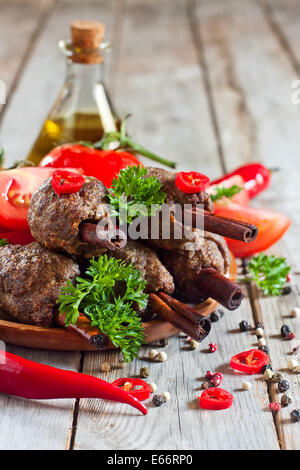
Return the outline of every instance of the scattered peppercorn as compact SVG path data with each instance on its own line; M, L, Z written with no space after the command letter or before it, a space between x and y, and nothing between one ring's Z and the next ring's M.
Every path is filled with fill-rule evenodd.
M271 382L278 383L282 381L283 381L283 377L282 374L278 373L276 373L272 376L271 381Z
M263 366L261 370L261 373L264 374L264 373L267 369L272 370L273 370L271 365L269 364L267 364Z
M264 330L261 328L257 328L255 331L256 336L260 338L261 336L262 338L264 334Z
M292 349L292 354L294 355L298 355L300 351L300 346L297 346Z
M289 273L286 278L286 281L289 282L291 281L291 276Z
M167 360L167 353L163 352L159 352L156 358L158 361L163 362Z
M217 351L218 347L216 343L210 343L209 346L210 352L212 352L212 353Z
M291 405L292 401L291 398L286 395L282 395L281 400L281 406L283 407L287 407L290 403Z
M111 365L109 364L111 363L105 362L101 364L100 368L102 372L109 372L111 369Z
M294 422L299 422L300 420L300 410L295 409L290 413L291 419Z
M149 358L153 360L155 360L158 354L158 351L154 349L151 349L149 352Z
M215 374L215 373L211 371L207 371L205 377L210 380Z
M244 320L239 323L240 331L243 332L249 331L251 327L250 326L248 322Z
M261 346L265 346L266 345L266 341L265 338L259 338L258 341L258 345Z
M150 376L150 371L148 367L142 367L140 370L140 376L144 378L146 378Z
M191 341L190 342L190 349L192 350L196 350L198 348L199 344L197 341L193 340Z
M255 325L256 330L258 328L264 329L264 326L262 322L256 322Z
M291 293L292 289L290 286L286 286L286 288L285 286L281 293L281 295L286 296L284 295L289 295Z
M150 386L151 393L155 393L157 389L157 385L154 383L149 383L149 388Z
M163 338L159 340L159 342L160 346L165 347L167 344L168 346L168 340L167 338Z
M291 316L295 318L299 317L300 315L300 308L295 307L295 308L291 310Z
M278 382L278 392L281 393L286 392L290 387L290 386L287 380L282 380Z
M270 351L269 347L265 345L262 345L261 347L260 345L258 349L262 350L264 352L269 355Z
M211 322L217 322L219 320L219 316L218 316L217 312L213 312L210 316L210 317Z
M211 377L210 381L212 386L214 387L218 387L221 383L223 379L223 374L219 372L217 372Z
M243 382L242 385L243 390L248 391L252 388L252 384L249 382Z
M169 401L171 397L169 392L167 391L163 392L162 391L161 395L166 403L167 402Z
M271 369L266 369L264 372L263 376L264 380L269 381L273 378L274 374L273 370Z
M295 370L298 364L298 362L296 360L292 359L288 361L287 365L289 370L293 371L294 370Z
M157 395L159 394L155 395L154 395L152 400L153 404L157 407L161 406L164 402L164 399L162 395Z
M269 409L274 412L278 412L279 411L281 407L279 403L278 402L274 402L269 404Z
M202 389L206 389L210 387L210 385L208 381L204 381L206 382L203 382L201 387Z
M291 327L288 325L284 324L281 328L280 332L282 337L285 338L292 332Z
M292 340L296 338L296 337L295 333L291 332L291 333L287 335L285 339L288 340Z

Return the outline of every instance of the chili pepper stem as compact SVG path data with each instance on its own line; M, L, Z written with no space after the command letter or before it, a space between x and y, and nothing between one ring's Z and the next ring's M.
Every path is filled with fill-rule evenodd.
M158 162L167 166L171 168L176 168L176 162L170 161L161 157L160 157L149 151L140 145L133 142L127 137L125 141L126 145L130 147L133 151L138 153L154 161Z

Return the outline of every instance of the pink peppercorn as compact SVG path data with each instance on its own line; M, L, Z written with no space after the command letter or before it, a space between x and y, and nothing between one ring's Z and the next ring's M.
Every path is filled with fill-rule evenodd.
M291 281L291 276L289 273L286 278L286 281L289 282Z
M207 371L205 375L206 378L210 380L215 374L215 373L211 371Z
M277 402L274 402L269 404L269 409L272 411L277 412L281 409L281 405Z
M291 340L296 338L295 332L294 334L293 332L289 334L284 338L287 340Z
M217 344L213 343L210 343L209 346L210 352L216 352L218 348Z
M213 375L213 376L210 380L211 383L213 387L218 387L221 383L223 379L223 374L219 372L218 372Z

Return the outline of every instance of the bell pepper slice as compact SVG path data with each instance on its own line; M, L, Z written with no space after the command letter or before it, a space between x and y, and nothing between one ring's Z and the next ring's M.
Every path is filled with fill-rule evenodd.
M53 189L58 196L62 194L69 194L76 193L80 190L83 185L85 181L85 177L74 172L66 170L55 170L52 176L51 182Z
M183 192L188 194L197 193L205 190L208 186L210 181L208 177L205 175L195 171L189 172L178 172L176 176L175 183L178 188Z
M198 398L200 407L204 409L219 410L226 409L231 407L233 403L233 395L229 393L229 392L225 390L220 388L212 387L204 390Z
M266 365L269 361L269 357L264 351L257 349L253 349L251 350L242 352L236 355L231 358L230 365L233 369L251 374L259 373L264 365Z
M148 383L141 379L135 378L128 378L124 377L126 378L121 378L117 379L113 382L112 383L113 385L126 391L136 398L141 401L147 400L150 396L151 395L151 391L150 387ZM126 386L125 384L130 384L130 386Z

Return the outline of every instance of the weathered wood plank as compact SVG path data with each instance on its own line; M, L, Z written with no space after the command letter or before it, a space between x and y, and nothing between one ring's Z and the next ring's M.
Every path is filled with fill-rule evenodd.
M6 150L6 160L8 164L26 157L41 128L42 124L55 100L59 90L63 83L65 74L65 60L57 45L59 39L69 37L69 25L75 18L90 18L104 22L107 26L106 38L112 38L114 31L114 18L116 18L119 2L114 1L109 3L104 1L95 2L91 1L85 2L65 0L58 3L56 7L40 35L39 40L33 49L32 54L23 73L20 85L17 87L5 114L2 125L1 134L2 144Z
M252 1L241 2L234 0L224 2L217 0L213 2L205 0L200 2L193 2L195 15L198 20L197 30L204 46L206 60L225 162L228 169L232 169L246 162L260 161L270 167L281 167L279 175L274 175L272 187L253 204L276 209L287 214L293 221L292 227L282 243L285 253L293 262L294 270L300 271L300 254L294 250L300 227L297 192L300 163L298 152L300 141L300 129L299 108L291 103L291 85L296 76L285 50L281 47L266 21L261 9ZM285 1L285 9L289 6Z
M229 358L241 350L251 348L253 338L246 334L238 334L236 330L241 319L248 319L251 323L251 310L247 301L241 310L228 315L216 325L210 339L219 343L220 349L216 354L208 354L204 351L209 341L202 345L198 351L188 351L184 338L173 337L166 349L169 357L167 363L150 363L146 357L150 347L145 347L140 353L141 358L121 370L117 368L117 353L85 355L84 372L95 374L110 381L121 376L137 376L142 365L151 365L151 380L157 383L159 391L170 390L173 401L158 409L149 404L149 415L143 418L126 406L87 400L80 400L77 428L74 449L217 449L278 449L278 444L272 414L261 412L269 405L266 387L260 377L250 378L253 388L251 392L240 392L242 378L233 374L228 367ZM121 40L120 58L116 66L115 95L119 109L124 113L133 112L132 127L141 141L160 153L162 148L167 157L178 159L180 168L198 168L212 175L222 171L209 112L202 74L199 70L183 2L144 1L128 1ZM220 370L224 373L224 387L235 394L235 406L230 410L218 413L199 410L196 397L200 393L201 377L207 369ZM109 374L98 373L102 361L109 361L115 366Z

